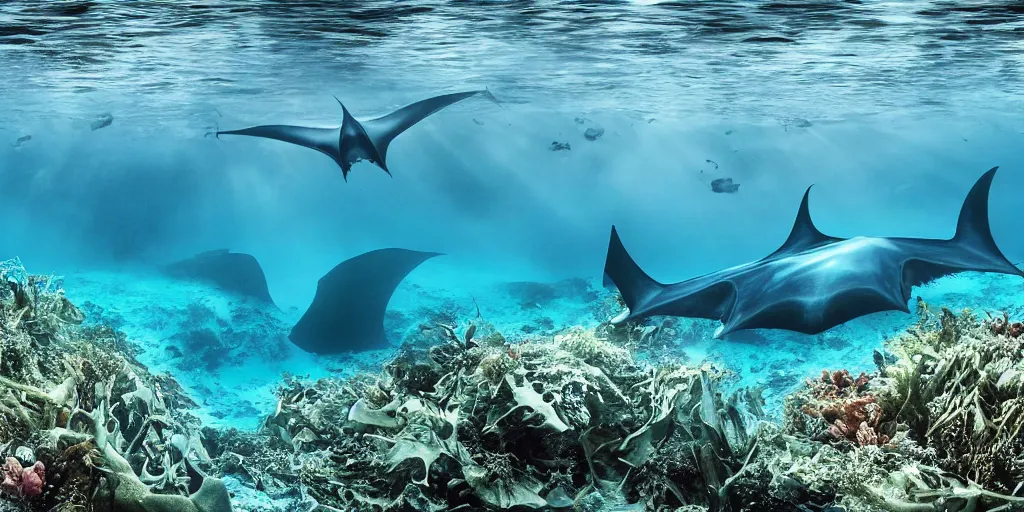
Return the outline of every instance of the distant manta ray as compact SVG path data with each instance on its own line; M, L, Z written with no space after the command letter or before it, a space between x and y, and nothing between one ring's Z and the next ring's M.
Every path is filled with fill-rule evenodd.
M296 345L306 351L319 354L333 354L384 348L388 343L384 329L384 318L390 299L401 282L422 263L441 254L396 248L388 248L367 252L341 262L319 280L315 296L307 310L291 330L288 338ZM264 274L257 260L251 255L220 249L198 254L191 258L164 266L160 269L170 277L206 282L234 294L255 299L273 306Z
M320 354L332 354L379 349L389 345L384 330L384 320L386 309L395 290L405 277L424 262L441 254L394 248L371 251L354 257L340 263L320 279L312 303L290 332L289 339L299 347L309 352Z
M345 182L352 165L358 161L365 160L375 164L391 176L391 172L386 165L386 152L393 139L403 132L432 114L448 106L476 95L485 95L492 100L496 101L487 89L436 96L408 105L382 117L360 122L353 117L338 98L334 97L342 107L343 119L341 127L323 128L282 125L264 125L229 131L215 131L218 137L225 134L261 137L283 141L316 150L332 158L341 168Z
M809 334L815 334L864 315L884 311L909 311L908 303L912 287L922 285L940 277L966 271L998 273L1024 276L1023 272L1006 259L996 245L990 231L987 201L997 166L985 173L970 190L963 204L954 237L948 240L912 238L860 237L845 239L824 235L813 225L808 208L809 187L805 193L791 234L780 248L763 259L673 284L661 284L649 277L629 256L613 226L605 267L605 284L617 287L629 310L613 320L615 324L657 315L715 319L723 322L714 335L716 339L737 331L760 328L789 330Z
M201 281L215 286L235 295L249 298L272 305L274 304L269 292L265 275L258 261L251 255L231 252L227 249L218 249L201 253L189 258L161 267L162 272L173 278Z

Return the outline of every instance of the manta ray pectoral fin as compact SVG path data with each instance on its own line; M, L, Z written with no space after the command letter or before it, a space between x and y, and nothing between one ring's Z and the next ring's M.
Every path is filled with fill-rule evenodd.
M841 241L843 239L824 235L814 224L809 213L809 194L813 185L807 188L801 202L798 213L790 234L781 247L764 259L787 254L792 254L831 242Z
M410 104L382 117L362 122L362 125L380 156L382 166L389 145L394 138L427 117L450 105L477 95L484 95L497 102L487 89L436 96Z
M613 225L611 232L604 272L604 282L606 286L612 285L617 288L625 303L631 312L636 312L655 295L664 288L664 285L654 280L639 267L629 254L622 243L615 227ZM624 316L620 315L612 323L622 323L629 315Z
M216 249L197 254L191 258L178 261L160 268L161 272L172 278L199 281L213 285L227 292L253 299L274 306L264 272L255 257L248 254L231 252L227 249Z
M388 344L384 331L384 318L387 306L395 290L405 277L426 260L442 254L391 248L377 250L362 254L340 263L319 280L315 296L312 303L292 330L288 338L303 350L320 354L327 354L383 348Z
M962 206L958 219L957 227L952 242L979 255L984 255L996 268L977 269L985 271L994 271L1019 275L1024 275L1022 271L1005 257L996 244L991 232L989 217L989 199L992 183L999 166L990 169L979 178L967 195Z
M329 156L336 160L340 158L338 143L340 134L337 128L320 128L283 125L262 125L243 129L216 132L218 136L226 134L259 137L282 141L316 150Z

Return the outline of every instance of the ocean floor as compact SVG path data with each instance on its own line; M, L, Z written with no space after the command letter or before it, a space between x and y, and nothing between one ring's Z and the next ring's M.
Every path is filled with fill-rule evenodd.
M327 357L305 353L287 341L288 331L303 312L294 308L283 311L237 299L205 285L131 274L88 272L65 276L66 296L86 313L86 322L107 323L123 332L143 350L137 358L155 373L170 373L201 406L195 411L207 426L255 430L276 405L275 391L286 374L313 379L328 376L348 376L361 371L377 371L396 351L392 349ZM712 362L733 372L731 383L740 386L763 386L769 415L780 413L781 398L804 380L819 375L823 369L846 369L853 373L874 369L873 352L882 342L916 322L916 315L895 312L870 315L814 336L775 331L740 332L723 341L710 339L716 322L686 319L659 319L652 323L671 335L651 337L651 342L635 349L639 358L677 360L681 357L689 363ZM492 283L469 289L428 288L416 283L415 275L398 289L389 306L387 326L394 347L425 323L465 324L480 315L511 342L542 336L550 337L569 326L593 326L618 313L614 294L601 287L599 281L578 279L549 283ZM1007 311L1014 318L1024 315L1024 283L1015 276L963 274L939 280L915 291L929 306L992 312Z
M618 295L589 280L490 283L456 289L427 286L413 274L392 299L384 324L393 346L381 350L324 357L305 353L287 339L302 310L249 302L200 284L135 273L85 272L67 276L31 276L15 261L3 264L10 290L1 289L0 441L7 458L0 510L53 510L55 503L87 504L97 510L132 510L133 496L195 504L219 495L218 511L359 510L537 509L622 510L803 511L838 505L834 510L873 512L956 501L955 512L1023 503L1024 443L1017 434L1024 426L1024 322L1024 287L1017 276L965 274L942 279L915 291L916 314L893 312L865 317L812 337L779 331L744 332L713 340L715 321L660 317L612 328L605 321L621 312Z

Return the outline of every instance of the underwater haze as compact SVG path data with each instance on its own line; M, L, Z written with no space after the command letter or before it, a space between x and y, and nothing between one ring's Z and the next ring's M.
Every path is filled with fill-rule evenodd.
M0 4L0 263L13 295L0 294L0 313L22 311L17 289L37 274L82 313L72 327L42 325L43 319L75 318L64 310L0 318L0 377L46 391L66 381L58 365L23 374L13 360L88 359L101 349L142 368L110 397L166 395L170 430L203 448L168 454L163 481L150 480L172 440L131 441L105 462L149 492L191 497L193 510L416 510L536 508L594 510L820 510L780 499L756 506L727 476L755 474L755 449L739 450L733 438L714 448L725 467L713 471L694 454L714 497L637 468L676 467L650 454L676 441L648 440L643 456L622 446L603 474L591 450L615 436L579 442L579 433L602 428L647 440L659 414L638 413L620 425L593 410L573 416L516 387L511 368L585 371L565 381L603 391L601 401L646 408L661 380L632 377L682 363L702 412L756 399L711 402L708 365L722 369L721 390L762 388L767 420L786 422L794 395L811 378L832 399L865 400L864 381L819 375L844 369L882 383L889 356L919 361L887 344L920 319L903 311L876 312L818 334L757 329L714 340L715 321L684 318L642 320L635 332L601 335L622 306L601 283L613 224L639 266L660 283L673 283L765 257L787 240L806 189L813 223L827 235L950 239L967 192L987 170L998 166L988 203L992 235L1002 254L1020 268L1024 253L1019 193L1024 185L1024 4L1018 1L498 1L7 1ZM288 333L329 283L325 275L343 261L385 247L444 254L413 266L394 296L384 296L386 343L366 352L340 335L326 354L306 353ZM434 409L440 422L450 398L424 406L445 378L411 391L402 387L423 364L407 362L430 352L435 361L474 361L451 375L481 375L514 405L582 447L537 458L571 465L547 467L505 447L526 440L497 407L458 450L440 433L403 453L398 416ZM435 95L488 90L435 112L395 138L387 152L387 171L364 159L347 174L326 154L276 140L217 133L261 125L340 126L344 109L362 122ZM1024 310L1024 279L967 271L912 289L918 308L946 337L953 313L970 308L985 332L1006 341ZM990 479L940 462L968 457L916 432L937 432L899 408L883 420L860 419L878 435L828 430L849 444L883 446L900 431L940 454L925 461L1008 498L1019 497L1024 465L993 466ZM273 305L254 303L215 285L161 274L163 266L221 248L253 256L262 270ZM92 493L57 482L33 495L29 470L0 492L25 510L45 510ZM374 477L340 477L326 454L366 452L378 448ZM22 444L49 468L53 455L4 423L0 413L0 449L6 457ZM814 503L842 510L898 510L896 502L842 501L844 487ZM226 483L231 503L201 493L192 463ZM600 506L580 504L613 480L623 495ZM99 325L118 331L110 347L81 349L75 340L97 340ZM477 467L459 457L464 452L507 460L508 468ZM123 510L117 494L89 503L89 510ZM435 354L449 342L470 353L475 338L483 355ZM78 369L81 400L94 393L88 371ZM401 486L383 491L378 478L408 473ZM265 470L275 456L287 462L260 475L229 452ZM287 449L255 455L252 447L280 442ZM982 508L1020 502L977 496ZM426 475L457 490L446 494L426 484ZM992 448L1021 454L1020 439ZM345 298L324 307L351 307L361 299ZM100 397L81 412L101 416ZM945 354L944 338L925 354ZM636 363L634 376L610 374Z

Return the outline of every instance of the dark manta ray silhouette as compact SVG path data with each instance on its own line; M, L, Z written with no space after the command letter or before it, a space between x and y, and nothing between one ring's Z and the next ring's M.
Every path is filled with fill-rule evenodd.
M448 106L476 95L484 95L495 100L488 90L478 90L437 96L408 105L382 117L360 122L353 117L337 97L343 112L342 126L332 128L323 128L281 125L265 125L230 131L216 131L217 136L225 134L253 136L274 139L314 149L331 157L341 168L345 182L352 165L361 160L372 162L391 175L386 163L386 152L393 139L403 132L432 114Z
M270 295L265 275L257 260L251 255L231 252L227 249L219 249L201 253L193 257L164 266L161 271L172 277L182 279L190 279L209 283L231 293L250 298L273 305L273 301Z
M715 333L716 339L736 331L761 328L786 330L814 334L870 313L893 310L908 312L911 288L950 274L967 271L1000 273L1024 276L1023 272L1007 260L997 247L991 235L988 214L988 198L996 166L977 181L963 203L954 237L948 240L909 238L858 237L847 239L824 235L813 225L808 208L809 187L804 195L791 234L780 248L763 259L669 285L655 282L630 258L613 226L605 268L605 282L618 288L629 310L612 321L616 323L657 315L719 319L723 324Z
M289 337L291 341L306 351L321 354L331 354L354 351L362 351L385 347L387 343L383 325L386 308L395 290L405 277L423 262L441 254L393 248L372 251L352 258L339 264L319 280L316 293L312 303L292 330Z

